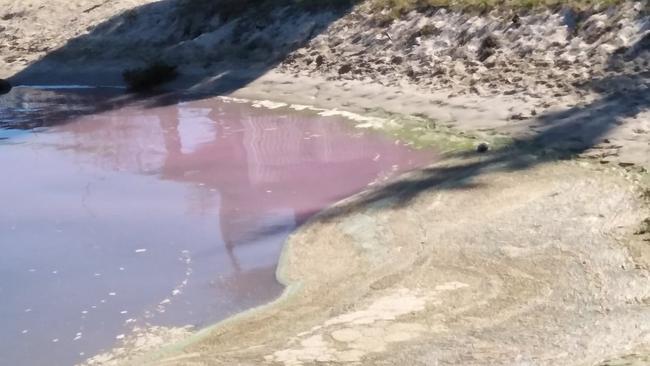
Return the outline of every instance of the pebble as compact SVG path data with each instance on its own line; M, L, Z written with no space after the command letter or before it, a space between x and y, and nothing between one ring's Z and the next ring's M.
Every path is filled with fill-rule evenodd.
M481 143L476 146L476 151L479 153L485 153L489 151L489 144L484 142Z

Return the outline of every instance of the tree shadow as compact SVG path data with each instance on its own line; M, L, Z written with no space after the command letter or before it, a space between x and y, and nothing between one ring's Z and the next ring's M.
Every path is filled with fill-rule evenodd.
M154 107L230 93L247 85L278 65L293 51L305 45L335 21L349 12L356 0L163 0L143 5L123 12L93 27L88 33L74 38L8 79L14 85L98 85L111 86L122 85L122 73L127 69L143 67L156 62L163 62L172 65L180 65L181 78L171 84L168 90L182 90L200 86L201 92L165 92L165 88L157 92L144 94L100 93L100 97L93 100L95 107L85 113L99 113L133 104ZM65 112L41 110L34 117L41 122L37 126L50 126L65 122L71 117ZM77 98L82 98L95 91L77 91ZM95 6L85 12L95 11ZM34 122L25 128L33 128Z

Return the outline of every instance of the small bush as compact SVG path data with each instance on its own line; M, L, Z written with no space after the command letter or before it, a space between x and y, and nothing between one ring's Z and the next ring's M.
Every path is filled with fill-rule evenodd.
M163 62L155 62L143 68L132 69L124 71L122 76L129 90L141 92L150 90L158 86L173 80L178 76L176 66L169 65Z

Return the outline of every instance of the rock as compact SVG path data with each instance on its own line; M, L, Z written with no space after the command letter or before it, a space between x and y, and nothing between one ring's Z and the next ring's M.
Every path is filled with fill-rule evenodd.
M514 14L514 15L511 20L511 24L513 28L519 28L521 25L521 20L518 14Z
M3 79L0 79L0 95L5 94L10 92L12 88L12 85L7 81Z
M561 16L563 17L563 21L564 25L568 28L570 34L575 34L577 29L580 18L578 13L574 10L569 7L565 7L561 12Z
M480 96L484 96L488 94L486 92L480 85L476 85L476 84L470 87L470 91L475 94Z
M489 151L489 144L485 142L482 142L477 145L476 150L479 153L485 153Z
M625 59L629 61L638 57L645 52L650 51L650 33L648 33L625 52Z
M496 49L499 48L499 42L496 37L492 36L493 35L489 35L483 39L477 53L477 59L482 62L486 60L495 53Z
M521 113L515 113L517 114L513 114L508 117L509 120L523 120L528 119Z
M348 73L352 70L352 65L350 64L345 64L341 66L338 71L338 74L341 75Z
M465 64L459 61L456 61L453 66L453 69L452 69L455 75L462 76L466 75L466 69Z
M489 69L494 68L496 65L496 58L494 54L493 54L489 56L484 60L483 61L483 66Z
M324 62L324 56L322 55L318 55L315 60L315 63L317 67L320 67Z
M401 64L403 62L403 58L400 56L393 56L391 59L391 63L394 64Z
M418 43L418 38L433 36L438 35L442 32L432 24L425 25L417 31L413 33L408 37L407 44L412 46Z

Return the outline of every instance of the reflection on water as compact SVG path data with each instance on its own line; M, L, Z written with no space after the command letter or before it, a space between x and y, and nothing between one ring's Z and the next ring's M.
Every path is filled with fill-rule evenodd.
M375 134L356 130L337 118L311 116L288 111L270 111L211 99L150 109L130 107L84 116L77 112L93 108L86 103L106 95L66 91L64 95L22 89L24 102L3 101L0 126L12 126L14 130L0 130L0 203L0 247L3 251L0 261L0 352L4 363L12 365L68 365L108 347L136 325L204 325L278 297L282 289L273 276L280 250L289 233L319 210L340 199L360 191L371 182L430 162L432 153L414 151ZM74 118L58 118L59 125L45 129L16 131L15 127L50 125L41 110L65 111L65 105L49 106L57 97L72 101ZM32 125L30 112L41 122Z

